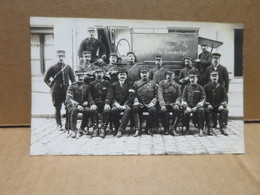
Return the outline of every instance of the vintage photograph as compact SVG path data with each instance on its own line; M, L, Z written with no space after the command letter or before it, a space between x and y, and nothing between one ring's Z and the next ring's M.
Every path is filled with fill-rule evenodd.
M31 52L32 109L31 118L31 155L155 155L244 153L243 94L243 24L145 20L94 19L88 18L68 18L30 17Z

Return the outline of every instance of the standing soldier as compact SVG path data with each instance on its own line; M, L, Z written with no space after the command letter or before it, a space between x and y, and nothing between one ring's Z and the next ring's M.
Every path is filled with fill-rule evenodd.
M57 127L57 129L61 131L62 129L61 115L61 111L62 103L65 103L66 98L66 94L69 84L69 79L72 83L75 82L75 77L72 68L64 63L65 55L65 51L61 50L57 50L58 63L50 67L46 73L44 80L45 82L51 89L53 106L55 107L55 116ZM52 77L52 81L50 80Z
M157 88L156 84L153 80L149 80L149 69L147 68L141 68L140 71L141 80L135 81L134 86L135 91L137 96L134 100L133 109L132 107L134 118L135 124L139 124L134 135L135 136L137 136L141 134L140 125L140 120L137 114L141 115L141 118L144 111L148 111L148 118L146 124L145 132L149 135L152 135L151 131L150 131L154 124L156 119L156 114L157 94Z
M219 75L219 79L218 82L223 85L226 90L227 94L228 93L229 87L229 77L228 72L225 66L220 65L220 60L221 54L217 53L213 53L212 56L213 56L212 65L208 67L206 71L207 79L207 83L210 82L210 73L214 71L218 71Z
M83 40L80 45L78 52L78 56L80 59L83 55L83 51L90 51L91 53L91 57L92 61L91 62L99 61L101 63L106 57L106 53L107 49L106 48L100 40L96 39L95 38L95 28L93 27L89 27L88 30L89 37ZM97 51L99 48L102 52L101 59L98 60L98 59L97 52Z
M138 64L136 62L136 57L134 53L135 52L128 52L127 55L127 62L126 69L128 72L128 80L133 83L138 80L140 79L139 72L140 69Z
M131 112L131 107L133 103L133 101L135 97L135 92L130 82L126 80L127 78L127 71L124 69L119 69L118 74L118 79L120 80L112 84L110 89L109 90L108 95L108 99L113 102L112 103L112 110L111 112L115 128L116 135L118 138L122 136L126 128ZM123 117L122 115L121 124L119 121L120 113L123 112Z
M155 66L151 71L151 76L152 80L154 80L157 85L160 81L165 80L165 75L166 69L163 67L163 63L162 56L159 56L159 55L155 57Z
M179 84L176 83L174 79L175 79L175 73L171 71L166 71L165 76L166 74L166 80L159 82L158 95L158 101L160 106L159 115L161 119L162 125L164 129L164 134L166 135L169 133L169 122L167 118L167 113L172 112L174 118L173 121L174 121L173 126L172 132L170 132L173 135L177 135L176 130L181 112L180 107L180 102L181 92Z
M84 80L85 73L83 72L78 71L77 70L76 75L78 77L78 81L75 82L68 88L66 101L66 105L69 122L70 129L73 131L72 139L77 137L77 117L79 112L83 113L83 117L79 133L82 135L82 134L87 133L89 132L85 132L84 129L83 124L85 123L84 119L89 118L84 115L87 115L89 111L88 102L87 100L88 96L88 85L83 82Z
M106 67L106 75L109 79L110 78L111 83L113 83L117 81L118 81L117 75L118 69L118 67L116 63L118 62L118 58L117 54L112 52L111 54L110 52L109 63Z
M228 135L226 129L228 118L228 111L227 107L228 97L225 89L224 86L219 83L218 84L219 74L217 71L213 71L210 75L211 81L204 86L204 88L206 95L205 109L206 113L206 123L208 130L208 135L212 135L211 128L211 122L214 117L213 118L213 114L217 116L219 113L219 121L220 129L221 133L227 136Z
M203 42L202 44L201 42L201 48L202 52L199 56L199 59L196 59L193 61L197 63L197 67L200 73L201 79L201 84L203 87L206 83L207 79L206 71L207 67L209 67L211 64L212 60L212 56L211 52L207 51L208 47L207 43Z
M182 105L184 108L184 115L183 122L186 127L186 131L185 133L189 132L189 123L190 115L192 114L197 118L199 131L199 136L203 136L204 122L205 118L204 111L205 93L203 87L198 84L197 85L198 77L197 72L193 71L192 70L189 74L189 78L190 84L186 85L183 91L182 96Z
M184 88L189 82L189 72L193 71L194 73L195 71L198 76L198 80L200 78L198 69L193 66L192 62L192 58L190 57L184 57L184 63L185 67L182 69L181 70L179 76L179 82L181 85L182 92Z
M106 80L103 79L104 75L104 70L101 68L99 68L95 70L95 81L91 82L89 85L89 102L91 114L91 118L94 126L93 128L93 132L92 136L95 137L99 135L100 137L104 138L106 134L106 129L108 125L109 114L110 110L110 104L109 106L110 101L107 99L107 92L110 86L110 82ZM98 124L99 119L98 115L101 115L102 118L100 126Z

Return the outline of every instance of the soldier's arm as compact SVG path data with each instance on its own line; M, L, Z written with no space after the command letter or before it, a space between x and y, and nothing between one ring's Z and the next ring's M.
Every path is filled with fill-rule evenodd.
M183 106L187 106L187 96L188 86L187 84L184 88L183 93L182 91L181 101Z
M50 88L50 78L53 77L53 68L51 68L53 67L49 68L45 75L44 80L44 81Z
M224 67L224 75L222 76L224 76L223 80L224 80L226 92L228 93L229 87L229 75L226 67Z
M153 87L154 91L153 98L151 102L152 103L155 105L156 105L157 101L158 88L155 82L153 80Z
M161 82L163 81L159 82L158 93L158 99L160 106L161 107L165 106L165 102L163 96L163 82Z
M175 104L180 105L181 97L181 90L179 85L176 86L177 97L175 103Z
M75 82L75 76L73 71L71 67L70 66L69 72L69 76L72 84L73 83Z
M95 105L95 103L93 99L92 93L93 89L93 83L90 83L89 88L87 95L88 98L87 99L89 103L90 106Z
M126 99L125 105L127 105L129 107L133 104L134 100L136 97L136 95L133 85L130 84L130 81L129 83L129 87L127 101Z
M208 52L207 59L200 59L200 63L203 65L210 65L212 61L212 55L213 54L209 53Z
M222 88L222 103L225 107L227 105L228 101L228 96L226 91L223 85Z
M197 107L199 107L203 106L206 98L205 92L203 88L203 87L200 86L200 91L201 95L198 105L197 103Z
M113 84L108 88L107 95L105 100L105 104L109 104L109 106L114 98L115 93L114 95L115 88L115 85Z
M209 92L207 84L205 85L204 86L204 90L206 98L205 99L205 103L203 103L207 106L210 105L208 97L209 96Z
M66 105L69 104L73 104L71 105L76 107L79 103L74 99L74 87L76 86L73 85L69 86L69 87L67 91L66 100Z

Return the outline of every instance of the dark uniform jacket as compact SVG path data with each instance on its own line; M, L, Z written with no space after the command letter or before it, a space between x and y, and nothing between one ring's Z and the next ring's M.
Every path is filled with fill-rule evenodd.
M70 106L77 107L75 106L80 105L82 106L84 102L86 102L88 98L88 84L87 86L84 82L82 83L78 81L76 82L75 82L70 86L69 87L67 93L66 103L67 107L72 107ZM73 105L72 101L76 101L76 103L77 104Z
M157 88L156 83L152 80L143 81L142 79L139 80L134 82L134 88L136 92L137 98L135 98L135 102L137 101L145 105L147 105L152 102L155 104L157 103Z
M158 96L158 100L161 107L163 106L170 105L178 104L180 103L181 91L180 85L178 84L174 81L168 82L170 81L164 80L160 82L159 81Z
M110 101L106 99L107 95L107 92L110 87L110 82L106 80L103 79L101 82L96 81L98 80L92 81L89 85L89 105L91 106L97 104L101 104L110 103Z
M106 48L101 41L98 40L94 38L93 39L89 37L85 39L81 42L79 49L78 54L79 57L83 57L82 56L83 51L90 51L91 53L91 58L93 62L96 58L96 56L98 48L101 48L103 52L102 55L106 54Z
M182 94L182 100L185 102L187 102L188 106L192 108L196 106L198 103L203 102L205 101L206 95L205 97L205 92L203 88L203 87L198 84L192 85L193 84L190 84L186 85Z
M127 81L124 82L123 86L122 88L119 81L118 81L114 83L113 83L108 91L108 101L112 102L113 104L113 106L116 102L121 105L126 105L130 107L132 104L135 97L135 91L133 90L133 86Z
M212 82L208 82L204 87L204 88L206 95L206 103L204 104L208 105L209 104L216 108L217 108L224 102L228 103L228 97L225 89L222 85L218 83L215 85L214 86Z
M199 66L198 68L201 73L205 72L208 66L210 66L212 61L212 54L210 52L206 51L202 53L199 55L200 63L199 61Z
M226 68L226 67L223 66L219 64L217 67L216 72L217 70L219 74L219 78L218 82L224 86L226 90L227 94L228 93L229 87L229 77L228 72ZM210 73L215 70L213 65L211 65L207 68L206 72L207 78L207 83L210 82Z
M163 67L160 68L156 65L151 71L151 79L155 81L157 85L160 81L165 80L165 72L168 70Z
M68 65L63 64L65 63L57 63L49 68L45 75L44 80L49 87L51 82L50 79L55 77L55 75L60 72L60 70L64 69L63 70L55 79L51 88L52 93L54 96L65 95L66 95L66 92L69 85L69 81L70 79L72 83L75 82L75 77L72 68Z
M140 79L140 75L139 70L140 68L138 64L130 64L128 63L125 67L125 68L128 72L128 80L132 82L134 82Z

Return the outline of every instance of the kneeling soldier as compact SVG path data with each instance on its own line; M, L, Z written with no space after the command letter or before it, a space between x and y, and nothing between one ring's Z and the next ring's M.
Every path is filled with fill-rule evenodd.
M128 123L131 112L131 106L135 97L135 92L129 81L125 80L127 79L127 71L124 69L119 69L118 73L118 77L119 81L116 82L111 85L111 87L108 92L108 99L112 101L112 116L114 124L116 135L117 137L121 137L123 134ZM121 124L119 121L120 113L123 112L123 117L122 115Z
M76 138L77 136L77 117L79 112L83 113L83 117L79 133L82 135L84 132L84 127L81 126L85 123L83 120L87 118L86 114L87 115L89 110L87 98L88 92L88 86L83 82L84 80L84 76L85 76L84 72L76 72L76 76L78 77L78 81L75 82L68 88L66 100L66 105L69 122L70 129L73 131L72 134L72 138Z
M148 117L146 125L145 131L148 135L152 135L151 131L150 130L155 122L156 118L156 113L157 93L157 88L156 84L153 80L149 80L149 69L145 68L140 68L140 73L141 79L137 81L135 81L134 86L135 91L137 96L134 100L133 108L132 109L134 117L135 124L138 124L138 127L134 136L137 136L141 134L140 127L140 120L138 116L138 114L142 115L144 111L148 111Z
M211 128L212 119L215 118L213 115L217 116L219 113L219 122L221 133L227 136L228 135L226 131L227 122L228 116L228 111L227 107L228 97L225 89L223 85L221 85L218 81L219 77L219 73L217 71L213 71L210 75L211 82L210 82L204 86L204 88L206 95L205 112L206 110L206 123L208 130L208 135L212 135Z
M106 80L103 79L104 75L104 70L101 68L99 68L95 70L95 81L92 81L89 85L89 100L91 115L91 119L94 126L93 127L93 132L92 136L94 137L100 135L100 137L104 138L106 134L106 129L108 125L109 114L110 110L109 100L106 99L107 95L107 92L110 86L110 82ZM99 128L98 124L98 115L100 114L102 118L101 123Z
M197 83L198 79L198 75L194 72L190 72L189 75L189 79L190 83L187 85L185 87L182 94L182 105L184 108L184 115L183 122L186 127L186 131L185 133L189 132L189 121L191 113L197 118L199 131L199 136L203 136L204 122L205 114L204 116L204 111L205 93L203 87L198 84Z
M174 120L172 132L169 132L173 135L177 135L176 130L178 123L180 115L180 104L181 90L179 84L176 83L174 79L175 77L175 73L171 71L166 71L165 74L166 80L161 81L159 82L158 95L158 99L160 107L159 114L159 115L161 119L162 125L164 129L164 134L168 135L169 131L169 122L167 118L167 113L172 112L172 113L174 117L173 122Z

